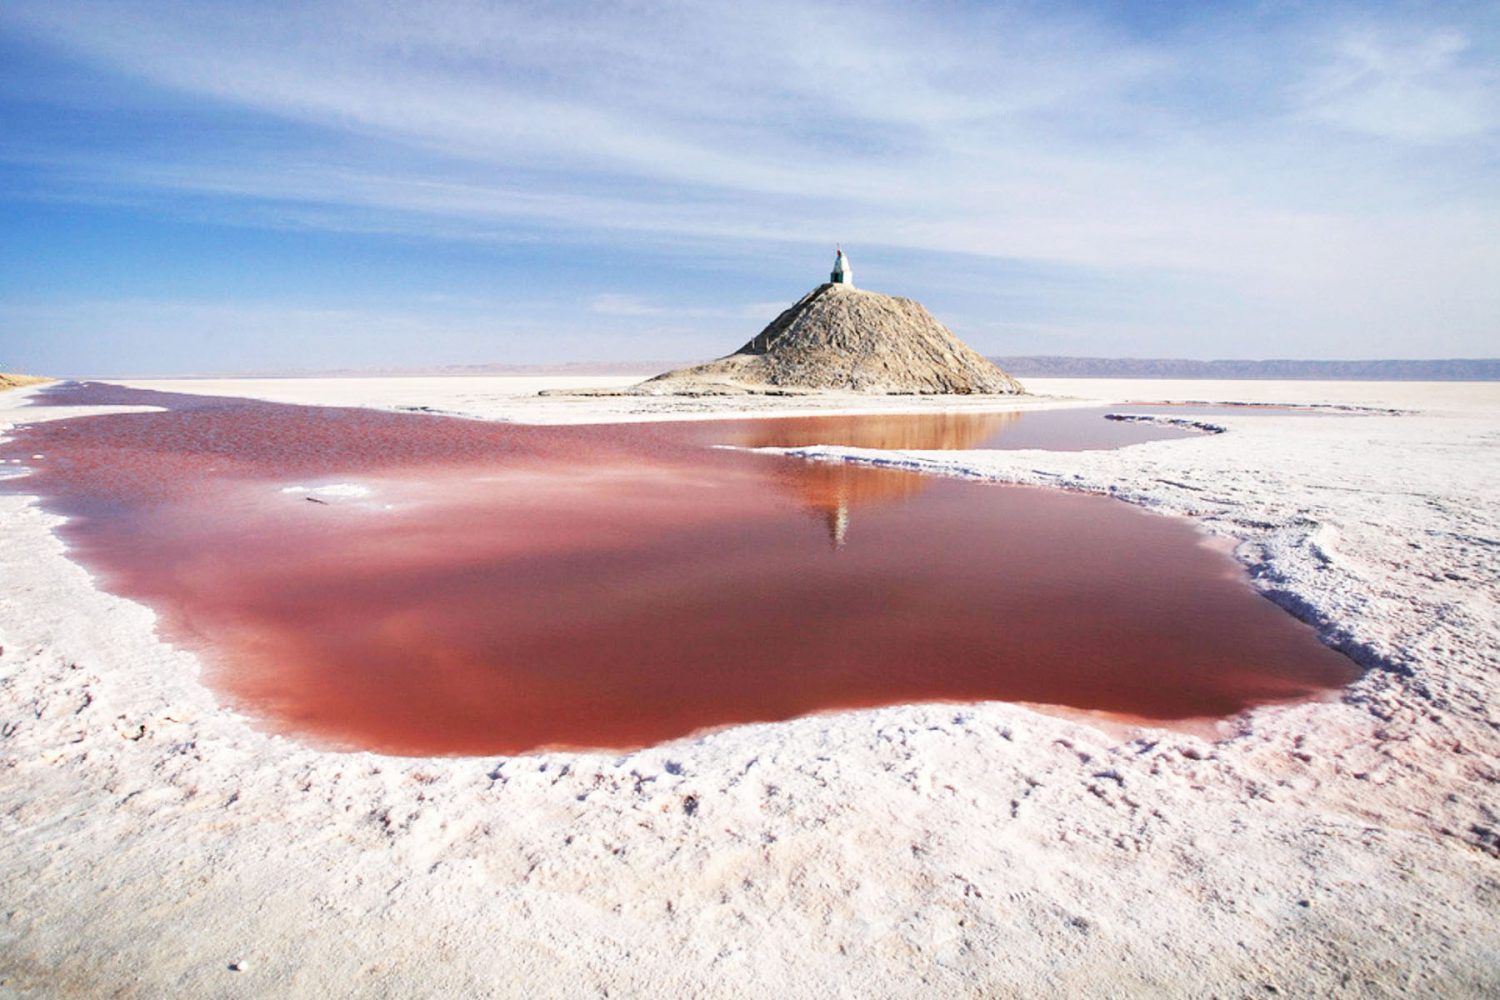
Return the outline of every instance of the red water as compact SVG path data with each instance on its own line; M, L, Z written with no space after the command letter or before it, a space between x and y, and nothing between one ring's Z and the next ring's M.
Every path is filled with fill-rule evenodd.
M1237 566L1185 521L1155 516L1107 499L1032 488L985 485L705 447L705 442L804 443L841 425L806 420L536 428L423 416L66 386L45 394L50 403L148 402L171 409L32 425L0 449L37 470L7 485L71 516L65 539L108 589L156 608L166 635L204 653L213 684L274 728L328 745L405 754L506 754L550 747L639 747L714 727L847 708L929 701L1007 700L1077 708L1164 722L1224 717L1261 703L1309 698L1352 679L1353 663L1321 644L1310 629L1254 593ZM961 448L1045 414L846 421L849 444ZM313 496L324 483L356 483L371 490L366 497Z
M920 450L1011 449L1034 448L1065 451L1114 448L1154 440L1199 436L1196 430L1139 422L1121 422L1102 419L1106 413L1135 411L1133 407L1125 406L986 413L962 412L903 414L814 416L773 419L719 420L684 426L683 431L706 443L725 443L748 447L796 447L839 444L853 447Z

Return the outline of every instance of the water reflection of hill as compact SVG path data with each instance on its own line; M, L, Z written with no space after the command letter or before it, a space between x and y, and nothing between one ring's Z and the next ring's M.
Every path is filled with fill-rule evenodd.
M890 450L962 450L976 448L1022 419L1021 412L951 413L823 416L750 422L732 426L726 442L748 447L800 447L814 445L827 445Z
M1199 432L1191 429L1146 422L1105 420L1111 407L1076 407L1061 409L1000 412L959 412L906 414L821 416L751 420L701 422L692 428L680 424L671 433L698 445L724 444L745 447L800 447L820 445L899 450L1040 449L1069 451L1114 448L1150 441L1189 437Z
M853 508L904 499L915 495L931 483L931 478L914 472L835 462L813 461L787 461L776 477L777 485L807 509L825 519L832 545L842 547L849 525L850 513Z
M748 448L829 445L888 450L960 450L978 447L1021 419L1021 412L1000 413L942 413L881 416L829 416L750 422L734 427L723 440ZM852 508L911 497L932 481L917 473L835 462L805 461L787 465L776 478L783 489L825 520L831 542L836 549L845 543Z

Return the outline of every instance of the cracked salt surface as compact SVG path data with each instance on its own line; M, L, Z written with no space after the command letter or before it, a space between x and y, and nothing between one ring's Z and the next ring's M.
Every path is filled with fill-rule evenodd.
M902 996L1057 994L1488 996L1497 990L1497 819L1500 538L1495 386L1325 383L1037 383L1030 388L1103 400L1179 398L1397 406L1411 415L1337 419L1224 417L1228 433L1099 452L909 453L902 460L957 474L1087 489L1193 517L1233 545L1262 588L1371 668L1339 702L1258 709L1219 743L1149 728L1124 736L1004 704L899 707L742 727L638 753L410 760L319 752L254 730L197 683L195 658L158 642L148 610L97 590L54 535L61 520L17 496L0 497L0 647L0 892L0 979L17 995L84 993L297 995L557 993ZM239 383L237 390L381 404L392 398L514 419L613 418L614 409L527 399L506 380L353 380ZM254 964L244 979L225 967L242 958Z

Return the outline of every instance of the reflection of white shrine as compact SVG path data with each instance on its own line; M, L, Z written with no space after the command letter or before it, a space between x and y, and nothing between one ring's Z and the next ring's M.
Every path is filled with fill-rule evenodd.
M844 284L853 288L852 269L845 254L840 247L836 247L836 258L833 270L830 277L830 282L834 284Z
M847 498L840 492L836 507L826 512L827 525L833 549L837 550L843 547L845 543L849 519L848 505Z

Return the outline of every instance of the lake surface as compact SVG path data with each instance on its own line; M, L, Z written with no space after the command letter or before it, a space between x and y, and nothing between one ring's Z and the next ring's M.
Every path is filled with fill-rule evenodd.
M547 427L147 392L100 385L63 385L42 395L51 404L149 403L166 412L90 417L23 428L0 451L36 470L3 488L42 496L46 507L71 515L63 536L105 588L155 608L165 637L198 650L217 689L272 728L326 746L418 755L516 753L548 748L639 747L726 725L785 719L822 711L916 702L1017 701L1166 723L1223 718L1259 704L1315 697L1354 678L1354 665L1252 589L1239 567L1184 520L1156 516L1108 499L1036 488L980 484L707 446L833 444L905 448L1077 446L1104 447L1191 432L1058 411Z
M747 448L828 445L901 450L1038 449L1070 451L1114 448L1150 441L1198 436L1202 432L1178 426L1104 419L1108 413L1146 413L1144 408L1116 406L985 413L966 412L788 417L771 419L717 420L681 425L679 432L705 444L730 444Z

